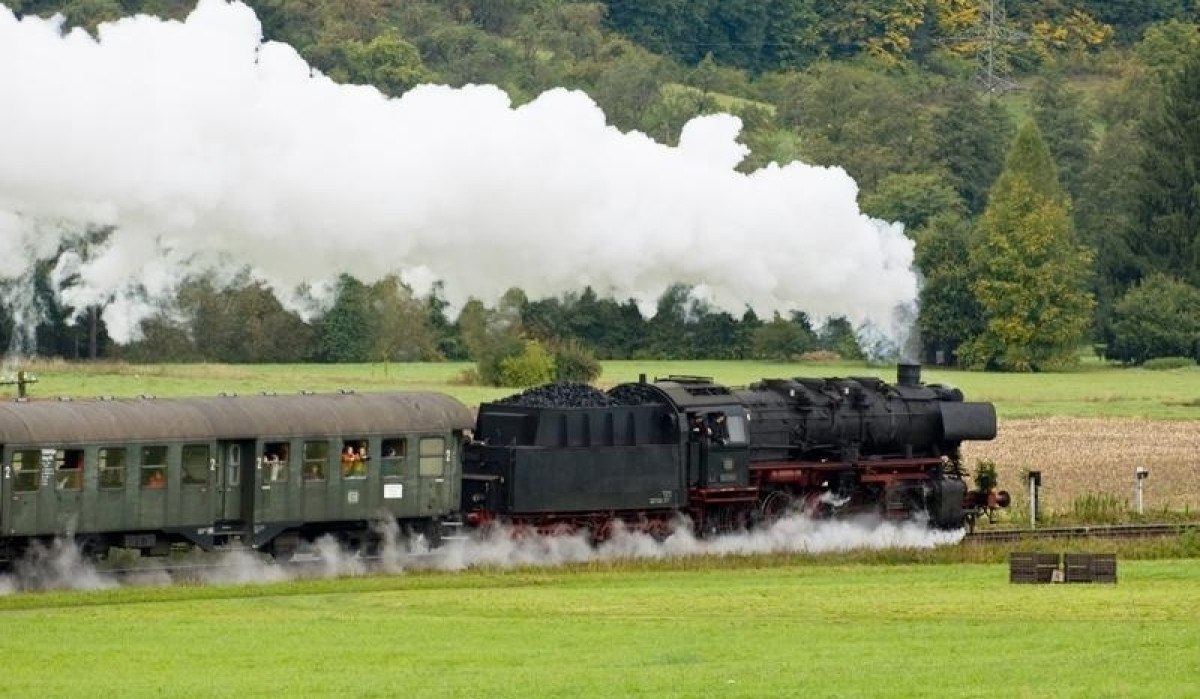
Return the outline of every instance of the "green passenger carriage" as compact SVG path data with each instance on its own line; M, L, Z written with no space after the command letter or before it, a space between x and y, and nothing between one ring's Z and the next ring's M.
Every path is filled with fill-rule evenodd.
M89 555L101 555L110 547L138 548L145 553L164 554L176 543L190 543L209 550L230 546L250 547L285 555L307 540L331 533L355 547L369 546L379 538L378 521L395 520L402 528L434 534L454 524L460 496L460 447L473 418L467 407L449 396L425 392L345 393L333 394L223 396L214 398L24 401L0 404L0 445L3 468L0 489L0 568L18 558L31 543L71 535Z

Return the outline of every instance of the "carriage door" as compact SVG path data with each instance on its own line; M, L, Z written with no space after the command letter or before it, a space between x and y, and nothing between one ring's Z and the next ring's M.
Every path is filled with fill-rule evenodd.
M43 470L44 452L40 449L21 449L11 451L7 462L3 464L4 500L0 508L3 512L4 528L0 534L33 534L39 532L38 510L51 508L38 507L46 492L53 496L49 472ZM53 450L48 457L53 464Z
M216 484L217 519L224 521L238 521L248 524L252 523L253 491L255 484L255 442L251 440L219 441L220 456Z
M445 513L448 509L451 492L448 478L454 456L451 446L444 436L425 436L418 439L418 478L420 516L437 516Z

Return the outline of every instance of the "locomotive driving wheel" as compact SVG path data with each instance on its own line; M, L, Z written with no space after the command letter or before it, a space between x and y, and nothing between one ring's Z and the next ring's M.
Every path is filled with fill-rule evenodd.
M765 524L769 525L780 519L790 511L794 503L794 497L789 493L782 490L775 490L768 493L760 500L757 513L758 519Z

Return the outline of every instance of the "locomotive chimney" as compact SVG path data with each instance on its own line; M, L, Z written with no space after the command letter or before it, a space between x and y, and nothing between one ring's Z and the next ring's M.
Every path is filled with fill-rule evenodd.
M912 363L899 363L897 366L897 381L898 385L912 387L919 386L921 381L921 369L920 364Z

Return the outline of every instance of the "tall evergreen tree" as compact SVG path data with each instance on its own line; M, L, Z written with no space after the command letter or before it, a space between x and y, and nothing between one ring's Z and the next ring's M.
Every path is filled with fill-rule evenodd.
M983 324L981 311L971 291L971 272L962 261L968 259L972 228L971 223L957 212L944 212L933 217L926 226L916 232L915 262L924 277L919 299L920 308L917 321L926 361L938 364L957 364L958 349L962 344L982 332Z
M988 192L1004 161L1004 150L1013 133L1012 121L1004 107L994 100L983 101L969 85L963 84L950 89L933 124L933 138L935 145L935 156L950 174L951 181L973 215L979 213L986 203Z
M1062 185L1074 201L1079 200L1083 177L1094 147L1094 139L1091 120L1085 110L1079 93L1070 87L1062 74L1051 73L1037 82L1032 93L1032 112L1049 150L1057 166Z
M1074 363L1077 346L1084 340L1090 323L1093 299L1087 291L1091 253L1077 242L1070 216L1070 202L1059 184L1054 162L1034 122L1028 122L1020 129L1009 152L1004 169L993 188L970 250L971 288L984 317L984 331L963 346L960 356L968 365L1008 371L1052 370Z
M362 282L347 274L343 274L339 277L334 303L319 321L318 353L320 360L333 363L364 362L372 359L372 346L374 342L374 330L370 323L370 307L369 290Z
M1145 119L1141 131L1143 147L1138 188L1136 226L1130 233L1129 248L1138 259L1141 275L1160 272L1179 278L1195 286L1200 285L1200 151L1200 50L1192 54L1174 80L1167 85L1164 98Z

